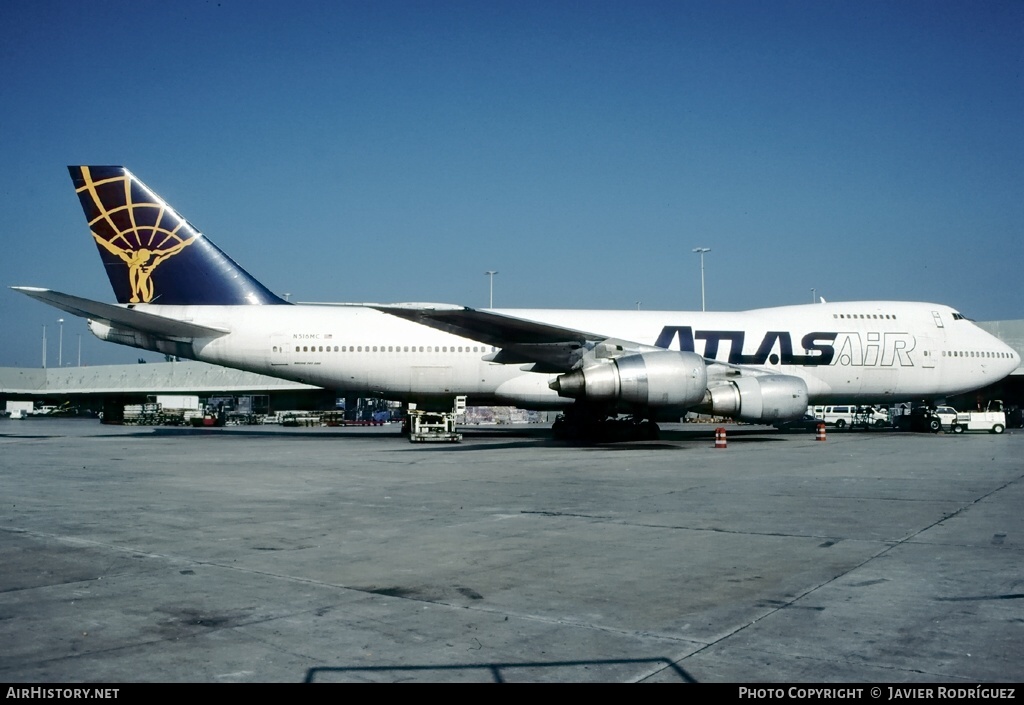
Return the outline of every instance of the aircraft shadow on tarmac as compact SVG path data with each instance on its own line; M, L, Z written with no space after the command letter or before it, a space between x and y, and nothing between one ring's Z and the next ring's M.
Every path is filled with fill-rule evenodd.
M587 668L601 666L648 666L653 671L669 670L675 672L683 682L692 683L698 682L683 669L669 659L661 658L652 659L621 659L578 661L527 662L517 663L489 663L431 665L387 666L317 667L308 669L305 682L310 683L318 682L318 677L333 674L342 674L357 677L361 674L367 676L384 674L392 676L396 680L418 673L435 672L460 672L467 674L478 672L487 672L494 683L506 683L505 673L521 669L550 669Z
M544 447L577 448L592 451L658 450L684 450L699 444L714 442L714 429L709 427L678 430L663 430L659 440L629 440L606 442L567 441L553 439L547 426L526 428L493 428L459 427L465 439L460 444L442 443L409 444L404 447L410 452L474 452L513 448ZM170 427L145 427L121 436L138 438L149 437L214 437L228 439L241 437L274 439L283 441L376 442L400 439L399 431L353 428L335 429L318 427L291 429L248 427L213 428ZM798 435L763 429L730 429L727 440L731 444L772 443L797 439Z
M474 452L533 447L576 448L594 452L640 450L687 450L701 444L714 442L714 428L706 426L681 429L663 429L659 440L627 440L600 442L554 440L548 426L514 427L470 427L458 427L465 439L460 444L444 443L407 444L402 447L409 452ZM96 437L149 438L160 437L183 438L215 438L227 440L234 438L264 438L284 441L357 442L380 442L400 440L399 429L329 428L315 427L291 429L252 427L208 428L144 426L119 434L102 433L84 434ZM740 444L782 442L797 438L802 434L781 433L771 428L729 429L728 444ZM47 438L62 434L0 434L0 437Z

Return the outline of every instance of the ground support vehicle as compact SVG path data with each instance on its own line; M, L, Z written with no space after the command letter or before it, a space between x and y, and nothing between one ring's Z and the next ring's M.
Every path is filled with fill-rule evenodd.
M859 407L854 414L851 425L855 427L872 428L880 428L891 425L891 420L888 411L883 409L878 409L870 407Z
M775 428L781 431L803 431L812 432L816 431L819 424L825 424L824 419L816 417L812 414L804 414L801 419L789 420L774 423Z
M431 442L460 442L463 437L461 433L456 432L456 416L465 414L466 396L458 396L451 412L443 412L419 410L413 402L409 404L406 423L402 430L408 432L409 440L414 443Z
M962 433L966 431L986 431L997 434L1003 433L1007 425L1007 419L1001 401L991 401L984 411L959 412L950 429L955 433Z
M869 406L837 405L809 407L807 413L840 430L847 428L881 428L892 424L888 411L884 409L879 409Z

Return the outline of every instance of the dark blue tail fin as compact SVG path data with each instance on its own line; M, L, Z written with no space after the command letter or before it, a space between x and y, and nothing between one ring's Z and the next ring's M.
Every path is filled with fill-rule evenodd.
M126 304L144 303L174 305L240 305L287 304L245 271L125 168L120 166L68 166L71 176L118 302Z

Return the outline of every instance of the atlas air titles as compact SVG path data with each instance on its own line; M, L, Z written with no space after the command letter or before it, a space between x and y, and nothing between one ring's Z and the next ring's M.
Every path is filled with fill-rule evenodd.
M826 366L830 365L853 366L911 367L915 365L910 354L916 346L916 338L907 332L842 332L824 331L807 333L799 341L805 354L795 354L793 347L793 334L787 331L767 331L753 353L744 353L746 333L742 331L712 330L708 331L694 330L689 326L664 326L655 343L657 347L696 353L696 341L704 341L703 357L710 359L719 359L720 347L726 342L729 347L727 362L732 364L761 365L768 363L774 365Z

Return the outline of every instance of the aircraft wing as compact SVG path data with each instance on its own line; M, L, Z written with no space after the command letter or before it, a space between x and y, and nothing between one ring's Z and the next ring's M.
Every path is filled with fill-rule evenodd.
M106 323L114 327L136 330L162 337L173 338L199 338L218 337L231 331L194 324L125 307L95 301L43 288L29 287L11 287L12 289L76 316Z
M530 371L552 373L569 371L584 357L601 346L607 357L615 357L625 351L652 351L658 348L633 342L609 338L605 335L587 332L493 312L446 304L418 304L365 304L370 308L430 327L500 348L498 352L485 356L485 360L502 364L525 364Z

